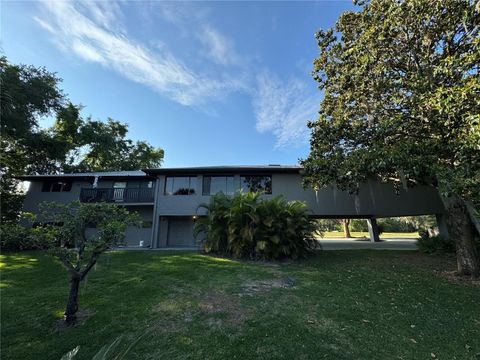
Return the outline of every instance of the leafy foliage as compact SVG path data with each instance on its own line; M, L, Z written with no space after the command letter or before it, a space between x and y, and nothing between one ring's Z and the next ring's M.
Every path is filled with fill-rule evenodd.
M46 249L51 248L55 241L55 230L51 226L41 229L37 228L25 227L18 224L6 223L0 225L0 243L3 251L33 250Z
M317 189L335 182L339 188L357 192L360 184L370 178L394 182L398 188L424 184L438 186L446 207L446 222L450 236L457 241L457 257L459 273L480 276L480 259L474 247L473 226L467 211L467 202L480 207L480 35L480 7L474 0L413 1L367 0L357 2L361 7L360 11L342 13L334 29L320 30L316 35L320 53L314 64L313 76L324 93L318 120L308 123L312 131L310 156L300 162L305 168L304 184Z
M141 226L141 220L138 214L130 214L126 208L114 204L104 203L85 204L78 201L74 201L68 204L60 204L53 202L46 202L41 204L39 217L40 225L37 229L45 229L55 239L49 250L55 257L59 259L70 275L71 288L65 314L65 318L68 324L74 323L76 319L76 313L78 309L78 294L79 284L86 276L96 263L100 255L110 248L123 244L126 228L130 225ZM95 229L88 234L88 229Z
M314 235L318 229L316 221L309 216L309 211L304 203L297 201L286 201L282 196L264 200L259 193L248 192L250 193L239 193L234 196L227 196L222 193L213 196L209 204L203 204L199 207L207 210L207 216L199 218L196 222L194 232L197 237L202 234L206 252L212 252L227 256L232 256L240 258L259 258L268 259L299 258L304 257L312 250L320 246Z
M127 138L128 128L126 124L110 119L106 122L83 119L80 114L81 107L71 104L60 88L61 79L44 68L10 64L5 57L0 57L1 107L0 111L1 121L0 128L2 135L0 142L0 171L2 175L0 184L1 198L1 222L16 222L19 216L23 197L15 177L20 175L86 171L136 170L142 168L161 166L165 151L153 147L144 141L134 142ZM52 115L56 120L51 128L40 128L39 119Z
M342 188L356 191L359 183L370 177L377 177L383 180L396 180L399 187L421 183L438 183L444 195L458 194L480 206L480 169L480 78L478 74L480 61L479 10L472 1L403 1L374 0L361 2L362 8L357 12L346 12L339 19L335 28L316 33L320 54L314 63L314 78L325 93L318 120L309 124L312 130L311 151L308 159L301 161L306 170L305 183L317 188L335 182Z
M49 232L54 234L55 241L50 249L54 255L60 259L68 271L72 274L83 278L86 274L85 270L92 264L101 253L110 248L123 244L126 227L130 225L141 226L141 219L135 214L131 214L126 208L107 203L96 203L88 204L74 201L67 204L62 204L54 202L45 202L40 205L40 213L37 219L40 225L37 229L45 229Z
M429 254L438 253L455 253L455 244L453 241L446 239L439 235L433 236L429 236L427 231L422 231L420 235L421 235L417 242L418 249L422 252Z

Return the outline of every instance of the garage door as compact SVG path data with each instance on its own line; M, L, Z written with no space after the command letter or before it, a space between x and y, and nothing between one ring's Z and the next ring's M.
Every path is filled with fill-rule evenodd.
M176 246L195 246L195 240L193 236L193 227L194 221L190 218L186 219L185 218L181 219L169 219L168 223L168 231L167 246L175 247Z

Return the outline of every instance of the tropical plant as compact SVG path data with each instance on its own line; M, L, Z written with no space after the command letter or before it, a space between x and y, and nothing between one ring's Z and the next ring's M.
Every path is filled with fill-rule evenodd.
M66 204L60 204L52 202L48 202L40 204L40 212L37 219L39 223L38 229L45 229L54 239L49 250L55 257L59 259L70 275L70 291L65 313L65 320L67 324L75 324L78 308L78 294L80 282L84 279L96 263L100 255L110 248L123 244L126 228L130 225L141 226L141 218L136 214L132 214L124 207L120 207L115 204L103 203L85 204L77 201ZM87 231L94 228L95 231Z
M304 257L312 250L320 246L315 237L318 227L317 222L310 216L309 211L304 203L297 201L288 201L280 196L269 199L262 198L261 194L252 192L245 193L241 192L233 196L228 196L221 193L213 196L208 204L203 204L198 208L206 210L206 216L201 216L195 224L194 233L196 237L203 236L204 251L232 257L256 259L254 258L271 259L294 258Z

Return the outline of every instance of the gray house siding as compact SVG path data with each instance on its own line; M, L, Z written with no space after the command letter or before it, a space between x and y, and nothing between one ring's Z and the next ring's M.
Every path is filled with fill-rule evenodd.
M409 216L433 214L440 220L444 211L443 204L435 187L423 186L400 190L397 194L392 184L384 184L372 180L362 185L357 196L344 191L337 190L332 186L317 191L302 188L301 168L295 167L260 166L256 167L220 167L169 169L168 168L148 170L144 172L123 172L55 175L49 176L26 176L22 179L32 181L25 200L24 211L37 212L39 203L46 201L65 203L80 199L81 188L92 189L94 178L97 178L97 188L112 189L116 181L127 182L127 188L138 188L140 182L153 181L153 200L147 203L130 203L113 201L134 211L138 211L148 226L140 228L128 228L126 235L127 246L163 247L194 246L193 232L194 216L206 215L203 209L199 209L199 204L210 202L210 196L203 196L203 176L233 176L233 187L235 191L241 189L241 175L270 175L272 179L272 194L262 195L267 198L282 195L288 200L299 200L305 202L310 209L312 216L323 218L358 218L373 219L382 217ZM166 176L189 176L195 185L197 191L192 195L165 195ZM73 181L70 192L42 192L43 181L68 179ZM89 198L85 201L100 201L95 197Z
M92 188L92 181L84 180L72 180L72 186L70 191L64 192L42 192L43 182L49 180L34 180L30 179L30 185L23 206L23 211L34 213L38 213L40 204L46 201L64 204L80 199L80 193L82 188ZM126 206L130 212L137 212L144 222L144 227L128 227L125 234L125 245L130 246L137 246L150 247L153 224L153 209L154 207L153 202L149 204L138 205L125 203L116 203L119 205ZM112 188L115 181L127 181L127 187L136 187L140 181L146 180L136 180L119 178L111 180L99 180L96 188ZM88 229L87 235L91 235L95 233L95 229Z
M272 175L272 194L263 196L267 198L282 195L288 200L299 200L305 202L310 209L313 216L320 218L364 218L368 219L386 217L423 215L430 214L441 215L444 211L443 205L437 190L433 187L427 186L419 186L396 192L393 184L385 184L374 181L369 181L361 187L357 196L344 191L337 190L332 186L316 191L309 189L303 189L301 183L302 179L300 173L269 173L265 171L265 175ZM193 224L193 217L205 215L204 209L199 209L199 204L210 202L210 196L202 195L203 174L196 175L197 191L195 195L165 195L164 190L167 175L158 175L155 198L154 223L151 242L153 247L168 247L171 224L178 224L178 218L181 217L185 227L190 228ZM235 174L234 179L234 190L240 190L240 174ZM192 246L195 241L191 240ZM172 172L171 176L176 176Z

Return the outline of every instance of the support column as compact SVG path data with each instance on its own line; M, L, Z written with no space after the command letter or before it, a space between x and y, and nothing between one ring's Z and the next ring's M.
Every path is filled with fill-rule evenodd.
M446 223L445 215L443 214L437 214L435 215L439 232L440 235L445 239L449 239L450 237L448 231L448 229Z
M379 232L376 219L374 218L369 218L371 219L367 219L367 223L371 242L379 242L380 240L379 236Z

